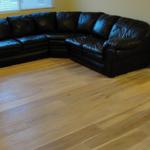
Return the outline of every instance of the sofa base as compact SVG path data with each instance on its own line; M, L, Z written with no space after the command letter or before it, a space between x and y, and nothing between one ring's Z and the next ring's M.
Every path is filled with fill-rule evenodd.
M145 68L150 66L149 63L143 63L139 65L132 66L131 68L123 68L121 69L120 67L119 72L117 69L117 73L115 70L115 72L113 71L109 71L107 70L105 65L94 61L82 56L78 57L76 56L70 55L70 57L72 60L81 64L99 73L103 73L102 74L107 76L111 78L125 74L131 72Z
M78 57L70 56L71 60L72 60L85 66L93 70L94 70L99 73L105 74L104 71L104 65L91 60L87 58L81 57L80 58Z
M59 58L68 58L69 56L67 49L63 48L64 49L55 49L49 50L49 53L50 57Z
M42 51L38 52L36 52L28 54L20 55L12 57L5 58L0 60L0 67L5 67L17 64L26 62L39 59L50 57L49 56L47 51L43 52L45 51L40 52Z

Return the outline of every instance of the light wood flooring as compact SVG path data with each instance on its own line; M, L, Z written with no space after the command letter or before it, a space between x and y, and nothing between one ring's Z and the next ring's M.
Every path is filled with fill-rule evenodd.
M0 150L150 150L150 68L147 68L114 78L109 78L72 61L68 59L54 59L50 58L8 67L0 69Z

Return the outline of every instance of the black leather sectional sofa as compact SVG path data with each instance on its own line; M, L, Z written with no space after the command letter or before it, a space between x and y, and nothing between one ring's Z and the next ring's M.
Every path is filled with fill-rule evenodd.
M150 62L150 27L147 23L133 19L116 16L111 15L99 12L45 12L43 13L34 13L29 15L19 16L14 16L0 19L0 65L1 67L16 63L22 62L39 58L48 57L69 57L74 60L106 75L112 77L134 70L148 66Z

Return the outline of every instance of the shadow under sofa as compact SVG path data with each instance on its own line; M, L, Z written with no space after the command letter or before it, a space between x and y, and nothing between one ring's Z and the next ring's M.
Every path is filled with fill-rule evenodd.
M68 57L99 72L100 72L110 77L113 77L122 74L145 67L150 63L150 25L142 21L122 17L118 16L115 16L100 12L43 12L41 13L35 13L27 15L18 16L14 16L0 19L0 67L7 66L13 64L40 58L47 57Z

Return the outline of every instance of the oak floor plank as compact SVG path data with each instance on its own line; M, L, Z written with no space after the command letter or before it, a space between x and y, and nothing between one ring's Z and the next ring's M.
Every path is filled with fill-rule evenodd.
M3 68L0 68L0 150L96 150L100 149L105 150L149 150L150 128L150 69L148 68L133 72L114 78L109 78L72 61L68 59L58 59L50 58L26 63Z

